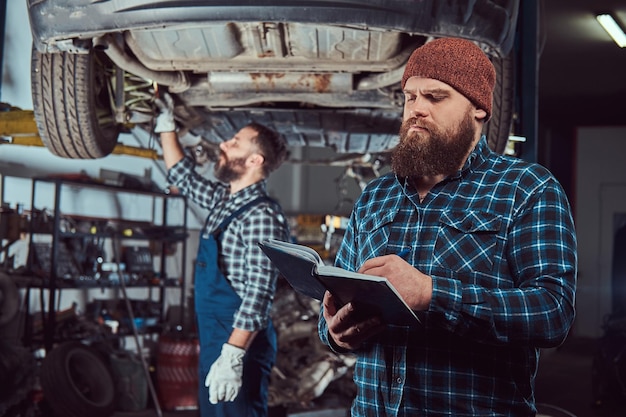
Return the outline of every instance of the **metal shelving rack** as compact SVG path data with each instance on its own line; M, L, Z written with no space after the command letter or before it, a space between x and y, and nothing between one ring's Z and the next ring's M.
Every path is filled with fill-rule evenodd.
M56 310L55 304L59 292L68 288L122 288L122 295L126 299L126 288L154 288L158 290L158 302L160 306L160 323L164 322L164 295L167 288L180 287L180 326L184 321L187 231L187 202L184 196L139 189L132 189L84 180L46 177L32 179L31 216L29 238L29 267L36 269L32 274L41 277L39 284L29 285L28 294L33 287L48 291L47 311L42 311L43 329L43 345L48 352L55 344ZM102 262L98 267L121 265L121 242L140 242L144 245L159 244L160 266L155 269L153 279L134 282L137 274L126 272L119 266L116 271L99 271L97 267L90 271L68 268L63 269L63 262L67 261L67 251L62 250L64 242L84 239L103 239L113 248L113 262ZM62 207L72 193L75 197L83 193L106 196L111 200L117 200L123 195L149 202L143 214L148 216L141 220L125 218L120 206L119 217L107 218L92 214L102 208L95 205L96 210L83 208L84 213L78 214L65 212ZM181 251L180 278L167 277L167 251L171 244ZM37 236L42 237L49 236L49 252L45 254L48 260L44 266L37 256ZM175 202L182 204L182 213L177 222L172 221L171 205ZM48 187L49 195L39 198L40 187ZM73 228L67 219L81 223L83 228ZM51 209L47 210L40 201L52 202ZM84 224L90 222L94 225L85 230ZM118 281L111 279L116 273Z

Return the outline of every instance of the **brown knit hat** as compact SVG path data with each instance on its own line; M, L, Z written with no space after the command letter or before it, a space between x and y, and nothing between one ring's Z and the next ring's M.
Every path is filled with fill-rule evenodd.
M439 80L451 86L469 99L473 104L487 112L487 121L491 116L493 93L496 75L494 66L484 52L475 44L471 41L457 38L440 38L427 43L416 49L409 58L403 75L401 84L403 89L409 77L420 76Z

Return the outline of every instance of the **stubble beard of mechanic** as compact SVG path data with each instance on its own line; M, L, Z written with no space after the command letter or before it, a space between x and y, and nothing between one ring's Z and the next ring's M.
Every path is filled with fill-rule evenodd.
M221 153L220 157L215 165L214 170L214 176L220 181L224 183L229 183L237 180L241 178L243 174L243 167L245 166L246 158L238 158L229 160L224 153Z
M473 121L473 116L468 109L465 116L457 126L448 130L443 130L419 118L411 118L403 121L399 131L400 142L392 153L392 170L399 177L427 177L453 174L461 168L473 144L476 132ZM409 133L410 127L415 124L426 129L427 133L423 131Z

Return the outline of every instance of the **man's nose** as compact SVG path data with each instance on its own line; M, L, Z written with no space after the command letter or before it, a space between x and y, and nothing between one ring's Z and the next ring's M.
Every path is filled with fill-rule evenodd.
M427 115L428 109L427 111L426 101L422 99L418 98L416 98L413 102L408 105L408 112L409 116L414 117L423 116Z

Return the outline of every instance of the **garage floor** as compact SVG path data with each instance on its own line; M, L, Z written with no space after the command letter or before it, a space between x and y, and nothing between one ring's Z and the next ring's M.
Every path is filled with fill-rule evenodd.
M626 408L612 410L592 407L591 381L592 359L598 342L594 339L585 339L570 337L560 348L556 349L545 350L542 354L536 387L536 394L540 415L555 417L626 417ZM304 413L300 412L286 415L297 417L342 417L346 415L343 410L329 410ZM118 412L112 417L158 417L156 411L148 409L140 412ZM162 411L162 417L196 417L196 410L186 411ZM284 412L279 413L274 411L269 417L281 417L285 416Z

